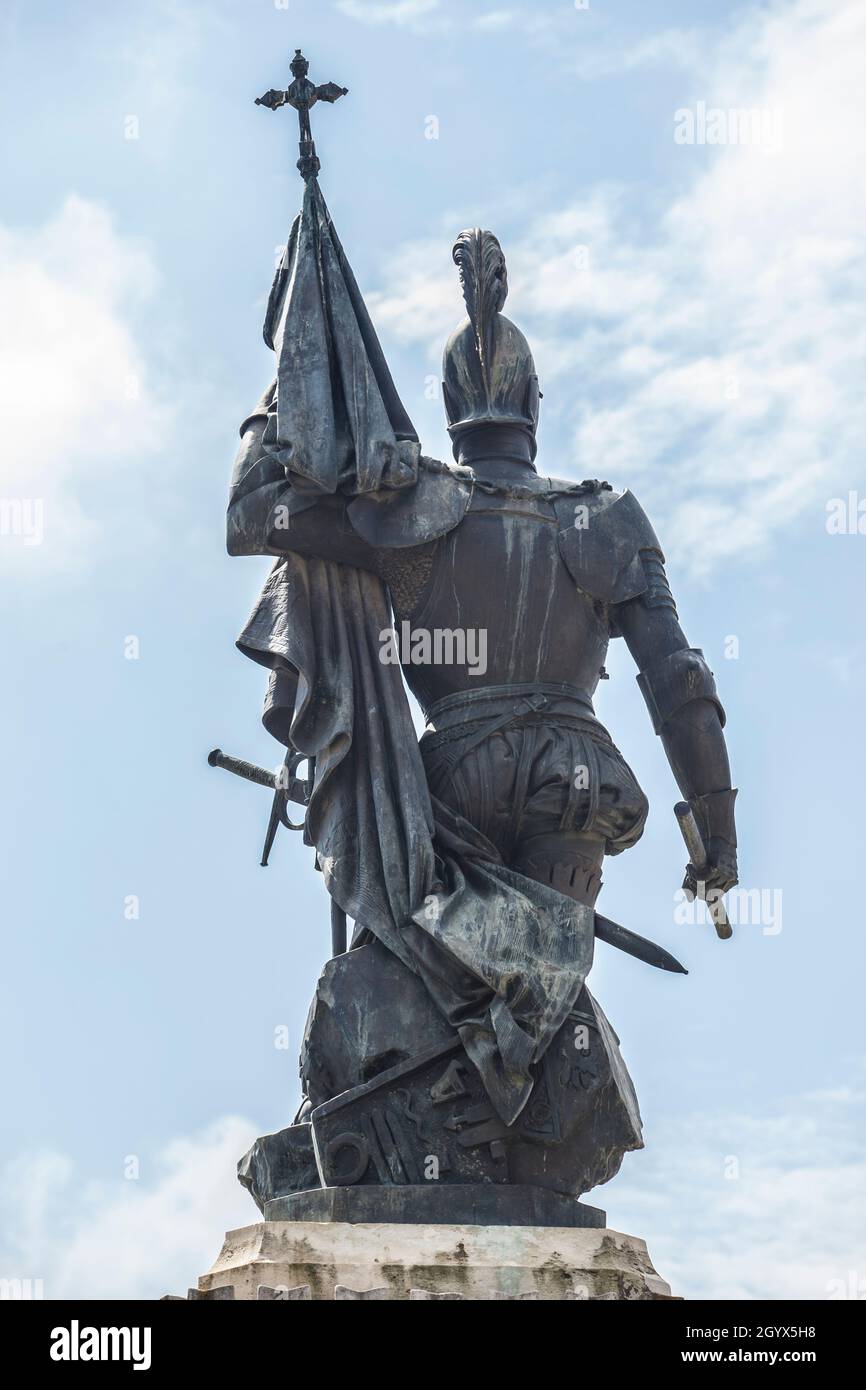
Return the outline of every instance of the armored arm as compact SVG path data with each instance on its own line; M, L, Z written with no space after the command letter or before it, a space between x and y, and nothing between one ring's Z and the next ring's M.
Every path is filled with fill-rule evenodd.
M376 551L359 536L348 519L346 499L339 495L329 495L316 500L302 510L294 510L286 503L277 502L271 513L268 537L268 553L277 554L292 552L304 555L311 555L379 573L380 569Z
M241 441L234 467L227 518L227 547L230 555L280 555L290 552L316 556L376 571L375 550L353 528L348 520L346 499L338 494L324 496L301 492L290 482L285 469L263 445L262 439L273 397L272 386L241 427Z
M732 789L729 763L723 730L725 718L711 671L701 651L690 647L681 628L659 550L643 550L639 553L647 585L642 593L615 608L615 622L639 668L638 683L682 794L691 806L707 849L711 874L706 880L706 887L724 892L737 882L734 806L736 791ZM694 893L696 885L693 874L687 871L684 887Z

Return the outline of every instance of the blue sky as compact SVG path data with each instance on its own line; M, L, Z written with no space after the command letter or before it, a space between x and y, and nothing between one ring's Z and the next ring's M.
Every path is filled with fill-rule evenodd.
M301 198L292 115L255 108L253 97L285 82L292 49L303 45L315 79L348 86L345 100L313 112L323 189L427 453L448 456L436 386L442 341L462 313L449 247L463 225L489 225L509 256L509 314L532 339L543 390L540 470L632 487L657 524L687 635L707 653L724 699L739 806L742 886L765 894L725 944L704 924L676 920L683 854L671 809L677 795L623 651L614 646L598 708L652 800L643 842L607 867L601 910L672 948L692 973L671 979L600 947L591 982L621 1038L646 1120L647 1149L593 1197L616 1228L646 1237L658 1268L685 1295L828 1297L866 1287L863 1130L866 1060L862 1023L863 535L855 508L866 495L863 430L866 12L853 0L790 0L785 4L592 3L327 0L8 4L2 20L3 185L0 191L1 599L7 664L1 695L4 1047L0 1275L44 1279L46 1293L153 1294L191 1284L216 1255L224 1230L256 1215L232 1169L249 1140L290 1120L297 1100L295 1057L309 997L328 945L327 901L300 837L282 836L267 872L258 868L268 797L205 766L213 745L271 766L277 750L259 726L263 676L233 648L268 562L225 557L222 516L237 427L272 372L260 328L276 255ZM830 535L827 504L853 493L853 528ZM714 143L700 142L700 105L720 112ZM683 110L694 116L695 143L678 143ZM745 139L730 112L760 114Z

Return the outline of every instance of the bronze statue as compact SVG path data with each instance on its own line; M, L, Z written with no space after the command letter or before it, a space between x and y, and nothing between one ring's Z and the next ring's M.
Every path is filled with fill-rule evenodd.
M529 343L504 313L507 265L497 238L487 230L463 230L453 248L467 313L444 346L443 395L455 463L426 458L398 394L317 182L318 165L308 124L301 134L305 197L270 297L264 335L277 357L276 379L242 427L228 510L229 553L274 555L277 561L237 645L271 671L263 721L287 750L287 777L275 796L306 801L305 835L333 900L338 954L328 962L310 1011L301 1063L304 1101L292 1127L256 1142L240 1171L266 1216L544 1224L604 1224L604 1214L575 1199L618 1171L624 1152L642 1146L640 1112L615 1034L586 985L596 935L664 969L681 969L665 951L595 913L605 855L618 855L641 837L647 800L592 705L611 637L623 637L639 668L638 683L687 806L679 808L694 847L684 887L714 900L717 928L727 933L720 895L737 882L734 799L723 733L724 716L710 669L680 628L659 542L636 498L599 480L561 480L537 471L536 432L541 394ZM414 735L403 680L426 715L420 743ZM350 951L341 951L339 924L348 915L355 924ZM309 759L310 777L304 793L294 774Z
M315 85L308 78L309 65L299 48L289 67L294 79L287 90L271 89L256 100L256 104L266 106L273 110L287 104L297 110L299 121L299 147L300 155L297 166L304 179L318 175L320 165L312 136L309 114L311 107L321 100L332 104L349 90L332 83Z

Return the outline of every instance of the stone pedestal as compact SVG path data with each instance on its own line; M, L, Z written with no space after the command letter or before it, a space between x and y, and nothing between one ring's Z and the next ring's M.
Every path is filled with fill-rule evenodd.
M643 1240L605 1228L531 1226L429 1225L268 1220L228 1233L218 1259L189 1297L201 1299L374 1300L468 1299L473 1300L655 1300L672 1298L670 1286L656 1273Z

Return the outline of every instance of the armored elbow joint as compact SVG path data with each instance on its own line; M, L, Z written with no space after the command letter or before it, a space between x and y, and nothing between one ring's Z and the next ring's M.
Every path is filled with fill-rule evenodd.
M686 705L695 700L704 699L714 704L718 712L721 725L725 724L725 714L717 693L714 677L700 649L683 648L653 663L637 676L637 681L649 710L655 732L660 734L668 722Z

